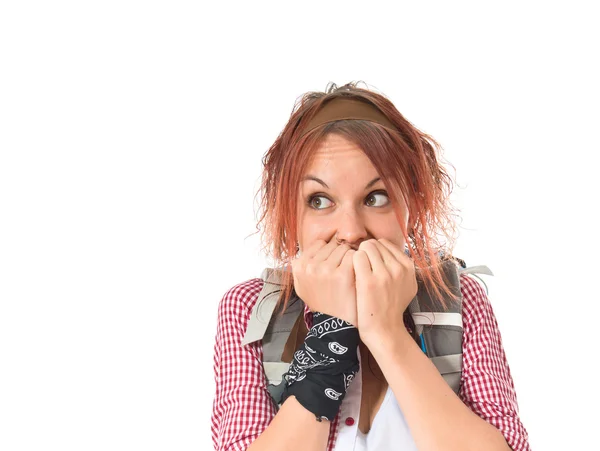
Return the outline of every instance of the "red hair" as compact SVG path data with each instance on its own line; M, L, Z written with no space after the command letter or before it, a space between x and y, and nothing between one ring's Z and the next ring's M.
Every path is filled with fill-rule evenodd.
M457 226L452 218L454 209L448 200L454 184L437 159L442 147L430 136L419 130L402 116L390 100L378 93L357 87L353 82L340 87L330 82L325 92L308 92L297 100L289 120L278 137L263 158L261 213L256 230L262 230L263 250L277 262L287 267L297 253L298 229L298 188L312 156L327 135L335 133L354 143L366 154L381 177L390 197L416 269L418 279L422 280L431 297L440 300L443 307L447 307L442 292L456 300L444 277L439 262L453 250ZM362 120L341 120L320 125L302 136L304 128L325 101L339 97L353 98L374 104L398 129L392 130L374 122ZM291 271L282 271L282 290L276 306L286 308L293 292L293 276ZM407 229L403 223L398 200L404 198L411 219Z

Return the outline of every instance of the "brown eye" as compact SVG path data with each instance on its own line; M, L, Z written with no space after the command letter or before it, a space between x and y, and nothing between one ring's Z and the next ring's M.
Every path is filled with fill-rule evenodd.
M312 208L317 210L321 210L326 208L330 205L326 204L331 201L325 197L323 196L311 196L308 201L308 205ZM325 206L324 208L322 207Z
M389 202L389 198L386 193L382 192L379 192L375 193L371 193L367 198L367 204L370 206L377 207L381 207L386 206Z

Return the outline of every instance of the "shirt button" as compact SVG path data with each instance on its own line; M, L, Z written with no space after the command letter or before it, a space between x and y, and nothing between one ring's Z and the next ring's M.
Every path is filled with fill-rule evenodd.
M354 419L351 417L347 417L345 421L345 424L349 426L352 426L354 423Z

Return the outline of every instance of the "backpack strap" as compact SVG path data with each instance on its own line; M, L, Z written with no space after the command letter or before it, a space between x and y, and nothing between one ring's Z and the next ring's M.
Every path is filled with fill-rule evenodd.
M241 346L257 341L262 339L263 361L263 366L268 384L267 389L277 406L283 392L284 386L283 374L288 371L290 363L282 361L283 351L293 329L297 322L303 319L304 305L303 301L294 293L284 313L280 316L282 307L274 309L280 294L281 269L266 268L263 272L261 277L265 282L253 309L250 318Z
M462 294L460 288L460 273L470 274L481 280L476 274L494 275L486 265L467 267L463 260L452 258L442 262L442 268L452 291L459 299L458 303L449 298L445 300L448 308L442 309L440 303L431 297L421 284L416 297L409 306L409 310L412 315L417 331L421 338L423 350L455 393L459 394L462 372L462 346L463 336L462 313Z
M281 290L280 285L280 272L271 268L265 268L262 273L261 278L264 282L262 290L259 294L258 299L251 313L251 316L244 336L240 345L243 346L263 338L274 310Z
M458 296L458 302L450 298L445 299L446 308L442 308L442 303L437 299L432 298L425 288L424 282L418 279L418 293L409 306L409 309L422 342L422 348L445 380L455 393L459 393L462 371L462 340L463 336L462 313L462 300L460 288L460 274L456 260L448 259L441 262L444 275L453 294Z

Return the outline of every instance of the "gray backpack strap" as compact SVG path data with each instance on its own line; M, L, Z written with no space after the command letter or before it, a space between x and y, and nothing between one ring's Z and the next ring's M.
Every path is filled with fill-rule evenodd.
M290 334L299 315L303 315L304 309L304 304L297 296L290 300L288 307L282 316L274 314L271 319L263 338L263 364L268 384L267 389L273 399L276 406L278 406L284 389L285 383L283 376L289 369L290 363L282 361L282 355Z
M442 263L442 268L451 288L453 293L459 297L458 303L449 298L445 300L448 308L442 311L440 303L430 297L423 284L419 282L418 294L409 306L409 310L412 315L418 333L422 333L426 354L455 393L459 394L462 371L462 341L463 337L462 314L462 297L460 287L460 273L472 274L479 279L475 274L482 274L493 275L492 271L486 266L482 265L466 268L460 267L452 260L447 260Z
M283 374L287 372L290 364L281 360L284 348L298 316L304 312L304 304L296 295L291 299L285 312L280 317L281 307L275 310L280 291L281 270L266 268L262 274L264 284L257 301L252 311L245 335L242 341L241 346L262 339L263 359L263 366L268 384L267 389L277 407L283 391L284 385Z
M272 315L281 290L280 285L280 276L278 272L270 268L265 268L262 273L261 277L264 282L263 287L254 306L246 331L241 343L241 346L254 342L263 338L265 332Z
M408 309L413 318L418 317L416 314L420 313L421 311L418 295L413 298L413 299L410 304L409 303ZM415 321L416 334L420 337L423 332L423 325L419 324Z
M447 308L443 310L439 301L430 297L422 281L418 281L418 291L409 308L419 334L420 329L426 353L450 387L458 394L460 387L462 368L462 340L463 336L462 317L462 303L448 298L446 302ZM458 265L452 260L442 261L442 269L447 279L452 292L461 299L460 280Z

